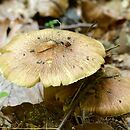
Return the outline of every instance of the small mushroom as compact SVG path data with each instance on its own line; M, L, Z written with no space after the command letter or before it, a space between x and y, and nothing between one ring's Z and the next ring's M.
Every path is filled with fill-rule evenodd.
M5 47L1 48L0 63L0 72L9 80L19 85L28 87L32 87L37 82L41 81L45 87L54 86L67 85L89 76L95 73L101 66L104 62L105 50L103 46L100 42L96 40L81 34L76 33L69 31L54 29L43 29L45 30L35 31L31 32L22 34L15 36Z
M102 78L92 85L91 89L85 93L85 98L81 101L80 106L81 104L81 109L84 111L91 112L99 115L106 116L115 116L125 114L129 112L130 112L130 78L123 77L115 75L108 77L104 77ZM106 69L107 71L111 69ZM108 73L109 75L110 73L110 72ZM115 70L114 73L115 74ZM107 72L105 73L107 74Z
M98 123L83 123L85 124L80 124L75 127L74 129L77 130L114 130L112 127L106 124Z
M65 109L66 105L65 107L64 104L68 105L69 102L72 98L78 89L80 85L81 82L77 82L66 86L50 87L44 88L44 95L45 99L44 97L44 103L49 107L53 107L51 106L57 107L55 106L60 107L58 106L63 107L63 105Z

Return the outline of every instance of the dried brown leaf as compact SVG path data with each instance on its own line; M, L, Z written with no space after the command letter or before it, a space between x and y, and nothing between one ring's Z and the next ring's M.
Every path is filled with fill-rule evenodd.
M82 9L82 15L84 19L88 22L97 22L101 28L102 27L106 28L110 25L115 23L116 21L124 19L124 7L123 9L121 1L117 0L115 0L107 2L103 3L105 2L95 2L88 0L83 0L81 5Z
M45 16L58 17L61 15L63 15L66 10L68 6L68 0L38 0L37 2L36 9L40 14L41 16Z

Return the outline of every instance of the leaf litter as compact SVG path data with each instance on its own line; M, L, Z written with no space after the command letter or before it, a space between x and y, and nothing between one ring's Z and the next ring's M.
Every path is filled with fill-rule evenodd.
M7 0L2 0L0 4L0 47L2 47L6 44L17 34L34 30L37 30L42 28L46 28L47 23L52 20L57 20L61 23L56 24L51 27L57 28L64 27L64 29L68 29L77 32L79 32L97 39L104 44L105 48L108 49L115 46L119 44L121 46L110 51L109 63L116 67L120 70L122 76L126 77L130 77L130 29L130 0L89 0L74 0L72 1L66 0ZM61 107L66 108L69 106L64 106L71 102L72 96L66 99L66 94L61 94L64 93L60 89L57 94L57 90L50 92L51 96L48 95L49 104L44 98L43 88L39 83L35 87L29 88L24 88L16 85L6 80L4 77L0 76L0 92L5 92L9 94L4 97L0 98L0 106L1 110L0 117L1 127L14 127L18 129L21 128L37 128L58 127L60 123L63 119L64 112ZM109 127L109 129L119 129L121 128L125 130L128 129L129 119L130 117L128 112L128 114L116 117L102 117L89 113L86 117L83 113L77 106L75 112L71 114L64 127L68 130L73 128L84 129L92 126L93 129L97 130L100 128L95 128L95 122L99 124L98 127L103 123L105 128ZM85 24L85 27L79 26L79 23ZM96 23L96 27L92 27L93 23ZM68 90L70 95L73 90ZM46 102L42 103L44 99ZM83 126L79 125L83 123ZM60 102L59 104L58 99Z

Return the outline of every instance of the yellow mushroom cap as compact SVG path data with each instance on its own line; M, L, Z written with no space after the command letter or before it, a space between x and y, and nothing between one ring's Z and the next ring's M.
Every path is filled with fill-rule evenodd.
M104 62L105 50L102 44L96 40L81 34L76 33L69 31L54 29L44 29L44 30L29 32L30 33L21 34L15 37L5 46L1 49L0 62L0 72L9 80L19 85L29 87L33 86L37 82L41 81L45 87L54 86L67 85L75 82L81 79L89 76L96 72Z
M130 78L120 77L114 77L114 74L112 79L112 77L106 78L101 79L101 80L96 83L91 86L93 86L90 90L86 92L85 97L81 102L80 104L82 109L85 111L94 113L99 115L106 116L115 116L125 114L129 112L130 112ZM114 72L115 74L115 71Z

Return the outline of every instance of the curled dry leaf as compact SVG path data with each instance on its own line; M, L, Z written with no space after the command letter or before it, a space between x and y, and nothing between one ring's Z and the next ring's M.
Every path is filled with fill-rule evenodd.
M9 43L1 49L0 62L0 66L1 72L6 78L15 83L20 85L29 87L33 86L37 82L41 81L45 87L54 86L60 86L61 84L66 85L71 84L79 80L89 76L95 73L101 66L104 62L105 50L102 44L94 39L81 34L76 33L69 31L54 29L43 29L45 30L35 31L19 35L13 38L10 43Z
M27 22L26 20L26 22L21 19L16 19L11 21L8 19L6 19L0 22L0 47L1 47L7 44L12 38L13 37L16 35L21 34L19 33L26 32L36 30L38 30L39 26L38 28L38 23L34 21ZM9 32L8 30L9 28Z
M16 19L21 19L26 21L31 20L31 16L32 17L37 13L36 10L37 2L39 1L35 0L27 0L26 2L23 0L10 0L6 1L3 1L0 5L0 20L3 20L7 18L11 20L12 21Z
M23 3L16 0L8 0L10 1L5 1L1 4L0 5L0 20L3 20L7 18L11 20L14 20L18 18L22 18L21 17L22 14L24 17L25 13L25 8Z
M34 21L26 22L28 21L24 22L23 20L17 19L13 21L12 20L9 27L10 29L10 31L7 38L7 42L8 42L15 36L21 33L27 32L31 31L38 30L39 26L38 28L38 23Z
M38 0L36 7L36 10L39 12L41 16L45 16L58 17L61 15L63 15L66 10L68 6L68 0Z
M9 19L4 19L6 20L0 21L0 46L1 48L6 41L7 35L7 30L10 23Z
M5 97L0 99L0 109L4 106L14 106L22 104L24 102L28 102L34 104L39 103L43 101L43 89L42 85L38 84L35 87L31 88L27 89L29 88L24 88L16 85L8 81L0 75L0 92L4 92L3 91L8 93L8 96Z
M85 111L95 113L104 116L110 116L126 114L126 113L130 112L130 78L122 77L117 77L113 76L113 78L111 77L105 77L99 80L98 81L98 82L92 85L93 87L88 91L86 93L84 101L81 102L81 109L83 109Z
M11 38L17 34L22 33L20 32L25 32L33 30L38 30L38 23L34 21L31 19L29 18L35 14L35 13L32 14L33 11L29 8L26 8L25 3L24 5L24 1L10 0L8 1L3 1L0 5L0 47L1 47L6 44L6 43L10 41ZM7 34L8 32L8 36Z
M105 27L105 28L119 20L125 19L124 18L124 7L123 9L121 1L117 0L115 0L107 2L103 3L105 2L100 3L102 2L96 2L98 3L88 0L82 0L81 5L82 11L82 15L85 21L90 22L96 22L98 23L100 27Z
M7 34L7 30L8 31L8 35L7 35L5 43L3 45L7 44L12 38L13 36L17 35L21 27L22 27L23 21L19 19L17 19L10 21L10 24L9 24L7 29L6 32ZM8 30L9 29L9 32Z
M7 1L4 1L0 6L0 21L2 18L2 20L6 18L9 18L10 20L14 20L18 18L26 19L30 19L33 15L34 16L38 11L40 15L43 16L59 17L59 16L64 14L68 6L68 0L27 0L25 4L25 1L11 0Z

